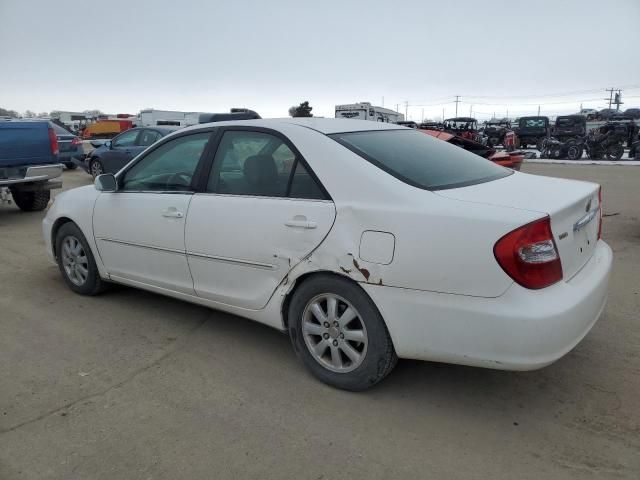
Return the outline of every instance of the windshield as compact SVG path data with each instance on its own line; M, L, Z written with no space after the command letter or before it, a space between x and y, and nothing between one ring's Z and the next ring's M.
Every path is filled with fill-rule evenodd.
M510 175L512 172L466 150L430 136L421 131L401 130L385 130L344 133L329 136L347 148L388 173L410 185L429 190L437 190L460 187L490 181Z

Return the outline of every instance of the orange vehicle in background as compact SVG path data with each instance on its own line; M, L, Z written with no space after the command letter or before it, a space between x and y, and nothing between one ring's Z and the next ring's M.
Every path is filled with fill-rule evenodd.
M81 135L83 139L106 139L111 138L133 127L134 125L132 120L116 119L118 120L99 120L86 126L83 130Z

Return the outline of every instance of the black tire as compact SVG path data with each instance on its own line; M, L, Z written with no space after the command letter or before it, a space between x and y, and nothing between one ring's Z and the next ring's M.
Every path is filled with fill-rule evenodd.
M616 161L621 159L624 153L624 148L620 145L612 145L607 148L605 155L607 159L608 160L612 161Z
M389 334L383 319L375 304L358 285L348 280L330 275L319 275L304 282L295 292L289 307L289 331L294 350L309 371L320 380L334 387L351 391L362 391L375 385L389 374L397 362L397 357ZM362 361L355 369L345 373L334 372L324 366L311 354L304 337L302 329L303 317L308 304L314 299L326 294L339 296L354 307L358 313L358 321L364 323L368 343Z
M46 208L50 199L50 190L21 191L19 188L14 187L10 189L15 204L23 211L41 211Z
M90 161L89 166L89 172L92 176L94 179L99 175L104 173L104 167L102 163L98 158L95 158Z
M67 222L56 232L55 245L56 259L63 278L70 289L76 293L89 296L96 295L104 291L107 287L107 283L101 279L94 257L86 239L82 232L76 224L72 222ZM68 238L74 238L78 240L86 257L88 274L86 276L86 280L83 284L79 285L73 281L65 268L63 257L63 242Z
M572 144L568 146L567 153L567 158L571 160L580 160L583 154L583 149L581 145Z
M67 162L63 165L69 170L73 170L77 169L78 165L74 163L70 162Z

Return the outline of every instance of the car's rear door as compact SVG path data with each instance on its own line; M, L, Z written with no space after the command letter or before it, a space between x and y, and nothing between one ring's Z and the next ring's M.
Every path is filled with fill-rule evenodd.
M297 150L287 139L274 131L256 128L228 127L220 130L217 137L218 146L208 179L192 199L186 224L185 237L187 256L197 295L221 303L251 309L259 309L265 306L274 291L292 267L316 248L331 230L335 217L335 206Z

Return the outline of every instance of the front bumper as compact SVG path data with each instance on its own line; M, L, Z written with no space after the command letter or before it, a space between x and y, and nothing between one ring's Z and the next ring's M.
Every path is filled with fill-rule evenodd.
M544 367L564 356L580 342L599 318L605 306L613 256L610 247L600 240L592 257L575 277L540 290L529 290L514 283L501 297L486 298L428 292L364 284L363 286L380 310L385 320L399 357L511 370L530 370Z

